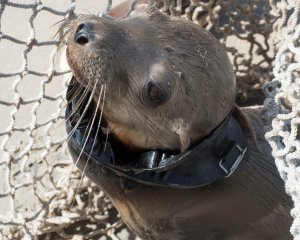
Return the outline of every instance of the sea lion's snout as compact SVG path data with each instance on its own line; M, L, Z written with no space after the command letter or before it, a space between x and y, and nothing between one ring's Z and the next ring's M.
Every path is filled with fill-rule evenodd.
M92 90L92 88L96 83L100 85L111 81L114 74L114 62L115 50L118 46L118 42L121 41L119 31L114 28L118 28L106 19L90 15L81 15L73 20L70 25L67 43L67 60L70 67L79 83L84 87L89 86L89 90Z
M94 25L93 23L89 22L85 23L81 23L78 27L75 32L74 39L75 42L81 45L84 45L94 40L95 39L95 35L93 31Z

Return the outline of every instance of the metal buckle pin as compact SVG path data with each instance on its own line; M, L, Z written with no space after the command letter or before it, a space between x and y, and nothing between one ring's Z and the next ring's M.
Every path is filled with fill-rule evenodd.
M222 158L219 162L219 167L226 173L226 177L230 177L234 172L241 161L242 160L247 149L246 146L244 149L242 148L237 144L235 144L235 147L238 149L240 153L236 160L234 162L229 170L227 169L226 168L223 164L224 158Z

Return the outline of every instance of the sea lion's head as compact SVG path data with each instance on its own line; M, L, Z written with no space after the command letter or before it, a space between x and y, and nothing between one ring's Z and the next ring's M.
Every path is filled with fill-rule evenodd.
M103 116L113 135L132 149L144 149L185 150L194 143L208 135L228 116L234 105L236 86L232 66L224 48L209 32L189 21L170 17L147 5L138 5L127 18L116 20L88 15L82 15L73 20L70 26L67 45L67 60L76 79L83 87L95 92L94 101L97 103L102 83L106 85L105 99L101 99L104 103Z

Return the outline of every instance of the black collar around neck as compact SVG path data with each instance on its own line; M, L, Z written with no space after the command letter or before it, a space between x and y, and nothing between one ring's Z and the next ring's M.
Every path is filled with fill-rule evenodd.
M223 123L214 130L210 136L202 140L199 144L184 152L176 155L172 155L163 151L152 150L141 153L135 155L134 159L126 159L126 164L120 164L117 153L118 149L109 141L104 133L100 129L98 136L92 136L87 139L84 137L90 118L88 110L87 112L72 135L68 143L69 149L75 161L80 155L80 160L90 160L95 162L108 170L111 174L130 179L137 182L152 185L173 187L180 188L191 188L200 187L214 182L222 178L231 176L238 166L243 158L246 151L244 135L240 126L236 120L231 114L225 119ZM76 124L75 118L70 116L76 103L76 99L69 102L66 110L67 128L68 135L72 132ZM97 132L97 124L94 124L92 131L93 133Z

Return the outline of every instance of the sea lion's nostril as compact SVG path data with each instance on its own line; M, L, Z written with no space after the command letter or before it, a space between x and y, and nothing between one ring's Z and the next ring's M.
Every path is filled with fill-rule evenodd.
M81 23L76 30L74 37L74 41L79 44L82 45L84 45L90 42L93 38L92 30L93 26L93 24L91 23Z
M83 33L79 33L81 34L76 34L75 37L75 42L81 45L84 45L88 43L89 42L88 35L87 35Z

